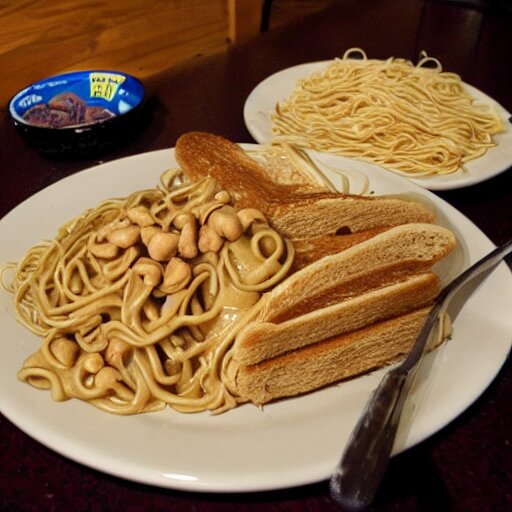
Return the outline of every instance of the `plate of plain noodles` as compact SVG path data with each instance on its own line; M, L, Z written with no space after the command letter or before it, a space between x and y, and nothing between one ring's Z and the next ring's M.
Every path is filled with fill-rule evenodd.
M258 230L210 251L197 265L188 267L172 259L173 273L161 279L158 251L165 250L165 244L151 245L160 226L172 221L184 238L193 205L200 218L226 202L225 194L217 193L208 179L192 184L182 180L171 148L117 160L75 174L47 187L16 207L0 221L0 263L2 267L0 369L0 411L26 434L62 455L87 466L126 479L162 487L193 491L231 492L268 490L312 483L328 477L369 396L385 370L375 372L303 396L258 407L248 403L238 403L221 369L229 362L229 352L240 318L236 313L256 302L261 293L283 278L292 248L264 225ZM432 435L467 408L493 380L510 351L512 278L507 265L501 265L467 302L454 323L452 339L428 357L428 375L416 381L407 415L411 422L399 433L395 454ZM455 235L459 244L441 279L445 282L494 247L490 240L462 214L430 192L401 177L358 161L357 168L347 169L335 154L315 157L330 181L338 188L348 181L358 185L363 174L367 193L384 194L405 193L431 203L438 215L438 223L447 226ZM257 254L269 272L261 273L249 287L240 286L236 273L259 252L258 245L249 243L252 237L270 237L269 249ZM130 242L134 222L147 237L147 256L141 256ZM220 312L213 297L239 301L234 309ZM174 205L180 209L180 216L168 216ZM245 145L254 155L261 146ZM185 259L185 244L180 251Z
M491 98L471 85L464 83L458 75L443 70L440 61L423 54L417 64L398 58L383 60L369 59L361 49L350 49L340 58L329 61L306 63L279 71L261 82L249 95L244 106L245 124L255 140L262 144L294 144L298 147L336 154L347 159L359 159L404 176L427 189L440 190L459 188L479 183L505 171L512 165L512 132L509 112Z

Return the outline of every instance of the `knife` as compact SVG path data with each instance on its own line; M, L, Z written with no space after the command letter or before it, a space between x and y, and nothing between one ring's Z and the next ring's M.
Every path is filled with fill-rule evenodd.
M400 365L387 373L373 393L351 435L344 451L330 479L330 490L331 498L348 512L364 511L371 503L387 468L404 404L413 380L413 376L427 350L432 334L436 331L444 311L456 293L469 281L486 272L490 273L512 250L512 239L478 261L453 280L442 291L436 300L410 352Z

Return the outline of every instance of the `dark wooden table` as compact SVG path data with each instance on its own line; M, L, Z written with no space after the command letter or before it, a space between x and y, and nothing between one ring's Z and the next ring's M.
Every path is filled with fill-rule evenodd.
M0 190L0 217L30 195L58 180L82 169L124 156L173 146L179 135L189 130L203 130L221 134L234 141L253 142L244 125L242 114L245 98L260 81L276 71L299 63L333 58L351 47L362 47L370 57L385 58L394 55L416 60L421 49L440 59L446 70L459 73L465 81L479 88L500 102L508 111L512 111L512 12L507 2L441 2L413 0L347 0L325 12L304 19L294 25L267 34L226 54L196 61L145 81L151 98L148 104L150 118L142 133L129 144L98 157L78 160L56 160L43 157L26 145L10 125L4 104L0 112L0 147L2 184ZM511 415L512 375L508 361L496 379L476 403L448 426L419 445L394 458L376 499L375 511L512 511L512 426ZM329 501L327 482L274 492L227 495L186 493L136 484L100 473L59 456L25 435L0 415L0 511L62 510L93 511L169 510L190 511L333 511L338 509ZM512 185L510 171L481 184L438 194L467 215L496 245L505 242L512 234Z

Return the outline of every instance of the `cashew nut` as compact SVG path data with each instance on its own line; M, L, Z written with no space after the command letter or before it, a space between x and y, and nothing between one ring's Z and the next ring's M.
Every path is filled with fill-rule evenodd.
M120 372L114 368L106 366L102 368L95 376L94 383L98 388L107 390L113 388L116 383L122 379Z
M197 239L198 233L196 221L195 217L192 215L190 215L187 222L184 225L181 231L178 247L179 254L184 258L191 259L195 258L198 254Z
M131 223L128 218L124 217L116 218L98 227L96 235L97 242L103 242L106 238L109 233L115 230L120 229L127 227L131 225Z
M110 364L114 366L120 366L123 362L124 357L131 349L130 345L119 338L111 338L104 354L105 360Z
M120 248L125 249L134 245L139 241L140 235L140 227L136 225L130 225L130 226L114 230L107 235L108 242L112 243Z
M162 285L160 286L160 290L167 294L175 293L188 285L192 276L192 270L190 266L180 258L176 257L172 257L168 263L164 271L164 277Z
M145 227L153 225L155 222L148 209L148 208L142 205L139 205L134 207L130 208L126 211L126 215L130 221L136 224L140 227Z
M217 234L213 228L206 224L201 227L199 231L198 247L201 252L204 253L211 251L216 253L219 252L222 247L224 242L222 238Z
M243 229L240 221L234 208L230 206L223 206L223 207L215 211L210 215L207 224L211 226L219 236L223 237L230 241L236 241L243 233Z
M144 284L146 284L154 287L158 285L162 278L163 272L163 268L161 264L149 258L139 258L135 264L134 263L133 269L135 272L143 277Z
M194 217L192 213L182 213L178 215L173 219L173 226L177 228L178 230L182 230L185 225Z
M203 225L207 222L208 218L212 212L223 207L225 205L221 202L214 201L210 201L200 206L198 214L198 219L200 224Z
M215 194L214 199L220 203L224 204L228 204L231 200L230 193L226 190L221 190Z
M113 259L118 255L119 251L119 247L112 243L108 242L97 243L92 240L90 240L87 247L90 252L95 256L99 258L106 259Z
M78 344L64 337L60 337L55 339L51 343L51 351L55 357L60 363L69 368L73 366L77 358L80 351Z
M237 214L241 222L244 232L248 229L255 220L262 223L267 224L267 221L264 215L258 210L254 208L247 208L238 211Z
M168 260L177 253L180 235L176 233L160 232L152 236L147 245L149 256L153 259L159 261L164 261Z
M157 233L161 232L161 229L158 227L153 225L151 226L146 226L141 228L140 233L142 242L147 246L151 238Z
M82 367L88 372L94 374L98 373L100 369L104 367L104 362L102 356L97 353L91 353L84 356L82 363Z

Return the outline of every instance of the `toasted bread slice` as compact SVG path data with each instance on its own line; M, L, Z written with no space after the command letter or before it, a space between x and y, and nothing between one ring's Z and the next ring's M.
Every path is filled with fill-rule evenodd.
M431 308L425 307L397 317L390 319L298 349L253 365L240 364L234 356L229 370L236 390L241 399L261 405L281 398L299 395L359 375L395 362L408 353L422 327Z
M386 226L393 226L409 223L429 223L434 221L434 213L428 206L420 202L394 196L361 196L329 192L311 192L310 187L303 184L287 185L276 183L264 167L251 158L237 145L220 136L201 132L190 132L181 136L176 143L175 156L184 174L194 181L207 176L214 178L221 187L229 191L237 208L256 208L263 212L275 229L283 235L293 239L325 235L334 235L342 231L353 233Z
M380 233L390 229L390 226L384 226L353 233L317 236L306 238L294 239L293 243L296 253L293 265L293 270L298 270L305 267L321 258L325 256L339 253L357 244L365 241Z
M401 278L430 270L432 266L450 253L456 244L454 235L448 229L432 224L407 224L391 228L337 254L326 256L291 275L271 291L265 298L265 302L260 311L259 320L277 323L322 308L351 296L355 296L373 288L395 282Z
M406 353L417 335L433 301L442 288L439 279L430 269L437 262L449 254L455 248L455 238L449 230L432 224L408 224L391 228L337 254L327 256L294 273L264 297L257 315L239 333L233 347L231 369L236 368L236 388L241 397L259 404L279 398L301 394L393 362Z
M441 290L440 278L431 271L423 274L412 276L382 287L375 288L326 307L277 323L259 320L250 323L238 334L235 346L236 359L242 364L251 365L332 337L350 332L384 320L402 315L416 309L430 305Z

